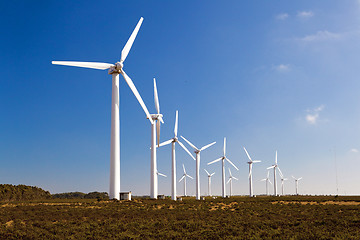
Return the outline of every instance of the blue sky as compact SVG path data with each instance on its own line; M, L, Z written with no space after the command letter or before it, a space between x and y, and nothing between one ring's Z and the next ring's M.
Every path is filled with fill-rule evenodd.
M118 61L123 47L140 17L144 17L144 21L123 68L133 80L150 111L154 113L152 78L157 77L160 105L166 123L162 126L161 141L167 140L173 136L175 111L179 109L179 133L200 147L214 141L218 143L201 153L201 167L216 173L213 178L213 194L221 194L220 163L209 166L205 164L221 156L223 136L228 138L227 156L241 169L232 173L240 179L233 184L234 194L248 194L246 154L241 147L246 147L252 157L263 162L254 166L254 192L259 195L265 191L265 185L258 181L266 176L266 168L273 163L277 149L279 165L286 176L304 177L300 184L300 194L336 194L335 151L339 194L359 194L360 144L359 76L360 2L355 0L343 1L270 1L253 1L101 1L35 1L0 1L0 111L0 183L36 185L53 193L75 191L108 191L109 178L111 90L111 77L104 71L51 65L52 60L96 61L113 63ZM121 161L121 190L130 190L137 195L149 194L150 164L150 124L140 106L123 79L120 83ZM159 193L170 194L171 146L158 150L158 169L169 177L159 179ZM195 176L195 163L177 146L178 179L182 173L180 165L184 163L190 175ZM202 195L206 193L207 176L203 170L201 176ZM286 192L294 193L294 181L290 180L285 184ZM195 181L188 181L189 194L195 194ZM182 183L177 186L182 194Z

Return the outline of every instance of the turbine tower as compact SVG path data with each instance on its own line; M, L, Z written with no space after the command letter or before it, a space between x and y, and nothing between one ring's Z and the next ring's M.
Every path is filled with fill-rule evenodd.
M195 160L194 156L193 156L187 148L179 141L177 137L178 131L178 111L176 111L176 115L174 131L174 138L171 139L160 144L159 147L167 145L171 143L172 143L172 185L171 198L176 201L177 192L176 185L176 163L175 144L177 143Z
M223 156L213 161L208 163L207 165L209 165L219 161L222 161L222 197L225 198L226 196L225 179L225 168L224 163L225 165L225 160L229 162L236 170L240 170L226 157L226 138L224 138L223 155Z
M215 144L216 142L211 143L199 149L189 141L185 138L182 135L181 137L193 148L196 155L196 199L199 200L200 200L200 174L199 176L200 168L200 152Z
M268 190L268 183L272 184L269 178L269 170L267 173L267 178L259 180L262 181L266 181L266 195L269 195Z
M276 169L278 168L277 159L277 152L276 150L275 164L270 167L266 168L268 169L272 169L273 167L274 171L274 196L277 196L277 188L276 173Z
M208 176L208 196L212 196L211 191L211 178L215 173L215 172L211 174L205 169L204 169Z
M255 160L253 161L247 151L245 147L244 148L244 149L250 161L246 163L250 164L249 165L249 190L250 190L249 192L249 196L251 197L253 196L253 192L252 175L252 164L255 163L262 162L259 160Z
M281 170L279 169L281 168L278 168L281 179L282 194L280 195L285 195L284 188L284 181L288 180L288 179L283 177L285 176L283 175Z
M292 177L294 178L295 182L296 191L296 195L298 195L298 181L302 179L302 177L298 178L298 179L293 176Z
M111 120L111 135L110 170L110 186L109 195L110 199L120 199L120 133L119 110L119 73L123 76L125 80L135 96L152 124L153 124L152 118L133 82L129 76L125 72L123 68L123 64L130 50L144 18L141 17L130 37L122 50L120 61L114 64L94 62L84 62L62 61L52 61L52 64L81 67L104 70L109 69L108 73L112 76L112 97Z
M183 163L183 167L184 173L182 177L182 179L181 177L179 181L180 183L183 179L184 181L184 196L188 196L186 194L186 177L188 177L192 179L194 178L192 177L191 176L187 174Z
M150 198L155 199L157 199L158 193L158 181L157 166L156 141L158 146L159 145L160 133L160 123L164 123L162 114L160 114L160 110L158 94L157 90L156 81L154 77L154 97L155 107L157 111L157 114L151 114L151 120L152 118L151 127L151 161L150 172L151 170L150 177Z
M238 180L237 178L233 177L231 173L230 168L228 168L229 172L229 179L227 183L228 185L230 182L230 195L229 195L231 198L232 194L232 181L233 179Z

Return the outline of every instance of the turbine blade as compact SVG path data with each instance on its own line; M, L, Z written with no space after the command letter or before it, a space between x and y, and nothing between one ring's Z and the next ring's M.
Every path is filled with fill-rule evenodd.
M123 71L121 73L123 76L128 85L137 99L144 111L148 119L150 120L151 124L155 124L154 123L150 114L145 104L142 99L133 82L129 76Z
M209 165L219 161L223 159L223 157L221 157L211 162L207 163L207 165Z
M233 178L228 178L230 179L227 181L227 185L232 179Z
M158 147L164 146L169 144L173 142L173 139L169 139L171 140L168 140L164 142L159 144Z
M186 175L186 176L192 179L194 179L194 178L187 174Z
M302 179L302 178L301 176L298 180L298 181Z
M186 176L186 171L183 163L182 167L183 166L184 173Z
M293 179L297 179L293 176L292 177Z
M175 137L177 137L178 129L178 109L176 112L176 116L174 130Z
M157 174L164 177L168 177L166 175L158 172Z
M268 180L271 185L273 185L271 181L269 180Z
M211 143L201 148L200 151L204 150L211 146L215 144L217 142L212 142L214 143Z
M158 117L161 123L164 124L163 118L160 116Z
M140 27L143 21L143 18L141 17L138 23L132 33L130 37L124 47L121 53L121 57L120 62L124 62L131 48L136 37Z
M208 176L210 175L208 171L205 169L204 169Z
M71 66L87 68L98 69L103 70L108 69L113 66L115 65L107 63L91 62L86 62L68 61L52 61L52 64L58 65Z
M224 137L224 141L223 152L223 156L227 155L226 154L226 137Z
M184 175L180 178L179 182L181 182L185 177L185 175Z
M277 168L279 171L279 173L282 179L284 177L282 172L278 166Z
M238 178L234 177L232 177L233 179L238 180Z
M229 159L225 157L226 160L237 170L239 170Z
M268 179L262 179L259 181L266 181Z
M244 148L244 149L250 161L252 162L252 160L245 147Z
M270 166L272 167L268 167L267 169L271 169L275 167L276 166Z
M185 146L179 141L177 141L180 146L194 159L192 160L197 160L195 158Z
M214 175L215 173L215 172L211 174L210 173L210 177Z
M258 160L251 161L254 163L258 163L262 161L259 160Z
M276 155L275 162L277 165L277 152L276 150Z
M156 109L158 114L160 114L160 109L158 95L156 83L156 79L154 77L153 81L154 79L154 100Z
M196 150L200 150L199 149L195 147L192 143L182 136L180 137L182 138L192 147Z

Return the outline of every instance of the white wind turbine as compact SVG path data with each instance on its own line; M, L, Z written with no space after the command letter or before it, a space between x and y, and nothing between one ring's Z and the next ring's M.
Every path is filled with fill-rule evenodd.
M262 181L266 181L266 195L269 195L268 188L268 183L272 184L269 178L269 170L267 173L267 178L259 180Z
M208 176L208 196L212 196L211 191L211 178L215 173L215 172L211 174L205 169L204 169Z
M226 196L225 179L225 168L224 163L225 165L225 160L229 162L236 170L240 170L226 157L226 138L224 138L223 156L213 161L208 163L207 165L209 165L219 161L222 161L222 197L225 198Z
M194 178L192 177L191 176L187 174L183 163L183 167L184 173L182 177L182 179L181 177L179 181L180 183L183 179L184 181L184 196L188 196L186 194L186 177L188 177L192 179Z
M134 84L130 77L126 74L123 68L123 64L132 46L136 36L143 21L143 18L141 17L130 37L122 50L120 61L114 64L94 62L85 62L63 61L52 61L52 64L81 67L104 70L109 69L108 73L112 76L112 97L111 120L111 142L110 165L110 188L109 195L110 199L114 198L119 200L120 194L120 134L119 111L119 74L121 74L134 94L144 111L152 124L154 123L149 112Z
M278 168L281 179L282 194L280 195L285 195L284 190L284 181L288 180L288 179L283 177L285 176L283 175L281 170L279 169L281 168Z
M215 144L216 142L211 143L199 149L189 141L185 138L182 135L181 137L193 148L196 155L196 199L199 200L200 200L200 174L199 176L200 168L200 152Z
M244 148L244 149L250 161L246 163L250 164L249 165L249 191L250 189L249 196L251 197L253 196L253 192L252 175L252 164L255 163L262 162L259 160L255 160L253 161L247 151L245 147Z
M177 143L195 160L194 156L193 156L187 148L179 141L177 137L178 131L178 111L176 111L176 115L174 131L174 138L171 139L160 144L159 147L164 146L168 144L172 143L172 187L171 196L172 200L176 200L177 193L176 184L176 163L175 144Z
M277 196L277 188L276 173L276 169L278 168L277 159L277 152L276 150L275 164L270 167L266 168L268 169L272 169L273 167L274 171L274 196Z
M154 97L155 107L157 111L157 114L151 114L151 120L152 118L151 127L151 168L150 178L151 176L150 183L150 198L155 199L157 198L158 194L158 174L156 174L157 170L156 139L159 146L160 130L160 122L164 123L162 114L160 114L160 110L158 94L157 90L156 81L154 77Z
M167 177L166 175L161 173L157 171L156 172L157 177L158 176Z
M232 195L232 181L233 179L238 180L237 178L232 176L230 168L228 168L229 172L229 179L227 183L228 185L230 182L230 198Z
M298 178L298 179L293 176L291 177L294 178L295 182L296 191L296 195L298 195L298 181L302 179L302 177Z

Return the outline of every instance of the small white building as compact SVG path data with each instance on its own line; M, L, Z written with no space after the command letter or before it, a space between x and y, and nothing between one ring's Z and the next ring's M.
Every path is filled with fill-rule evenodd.
M120 200L127 200L131 201L131 191L129 192L120 192Z

